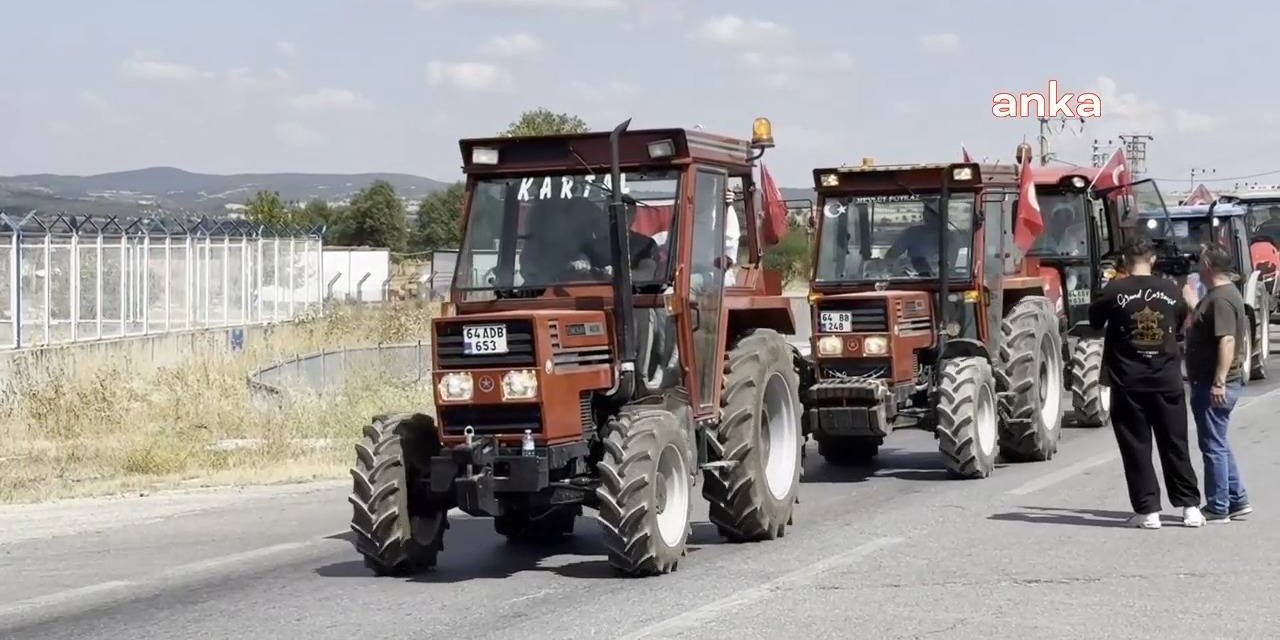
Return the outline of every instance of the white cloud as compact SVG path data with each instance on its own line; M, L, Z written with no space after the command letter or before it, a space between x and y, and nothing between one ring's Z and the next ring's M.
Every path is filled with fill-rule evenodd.
M373 108L373 104L370 100L359 94L346 89L336 88L323 88L312 93L299 95L290 98L288 102L294 108L300 110L356 110Z
M834 71L848 71L854 67L854 59L847 52L833 52L821 55L812 55L792 53L762 53L755 50L742 53L741 60L746 68L765 74L756 78L769 88L783 88L794 85L794 81L802 77L810 77Z
M537 38L524 32L503 36L495 36L488 41L484 47L484 51L492 55L507 57L514 57L535 54L543 51L545 45Z
M237 68L229 71L225 74L228 87L235 91L262 91L280 88L288 83L289 75L281 69L274 69L270 76L260 76L252 70L247 68Z
M1103 118L1128 121L1128 124L1143 126L1150 129L1159 129L1164 125L1160 105L1141 97L1134 93L1121 93L1115 80L1107 76L1099 76L1095 81L1095 91L1100 99Z
M610 81L599 84L579 82L573 84L574 88L587 100L594 102L607 102L631 98L637 96L640 92L638 87L621 81Z
M1191 112L1178 108L1175 112L1175 126L1179 133L1205 133L1217 130L1226 122L1226 118Z
M176 62L161 60L142 54L135 54L133 57L121 63L121 71L129 76L140 79L152 81L186 82L209 77L210 73L202 71L190 65Z
M954 33L935 33L933 34L927 34L919 38L919 44L922 50L929 53L954 53L960 49L960 39L958 35Z
M734 47L754 48L790 39L791 31L778 23L754 18L744 19L735 15L727 15L707 20L696 33L701 39L714 44Z
M296 43L282 40L275 43L275 46L278 52L287 57L292 58L298 57L299 49Z
M85 89L78 94L78 99L85 104L99 111L106 111L110 109L110 105L108 101L100 95L94 92Z
M274 128L275 137L281 142L291 147L300 148L314 147L322 143L324 139L319 133L297 122L288 121L277 124Z
M427 76L428 83L433 86L446 85L469 91L507 91L513 87L513 77L509 71L496 65L480 62L453 62L433 61L428 64Z
M623 0L415 0L415 6L422 11L428 11L458 5L465 5L469 8L482 6L539 9L545 8L556 9L590 9L594 10L605 9L611 10L625 7Z

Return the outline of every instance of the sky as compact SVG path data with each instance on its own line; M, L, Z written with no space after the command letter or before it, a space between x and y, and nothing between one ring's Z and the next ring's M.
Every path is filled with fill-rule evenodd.
M1089 164L1091 143L1132 131L1150 134L1148 174L1187 190L1193 169L1214 170L1203 176L1211 187L1230 187L1230 178L1275 171L1252 180L1280 184L1280 85L1276 79L1280 2L1084 1L1074 3L919 0L909 2L713 0L240 0L165 2L135 0L47 0L17 3L5 11L0 57L0 175L35 173L88 174L158 165L203 172L405 172L443 180L460 178L458 138L493 135L530 107L581 115L593 128L606 129L631 116L633 128L685 126L746 138L757 115L771 118L777 145L763 160L784 187L811 186L813 168L857 163L866 155L882 163L958 161L962 142L974 157L1009 162L1019 141L1036 142L1037 120L992 116L995 93L1046 92L1048 80L1057 80L1060 92L1096 92L1103 116L1052 126L1051 149L1066 161Z

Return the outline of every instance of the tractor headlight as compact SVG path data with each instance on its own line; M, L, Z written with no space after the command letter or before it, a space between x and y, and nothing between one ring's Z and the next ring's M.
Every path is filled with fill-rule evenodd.
M883 355L887 353L888 347L888 339L883 336L871 336L863 339L863 353L867 355Z
M463 372L461 373L450 373L442 376L438 385L438 391L442 400L448 402L467 401L473 397L473 382L471 374Z
M536 373L531 370L518 370L509 372L504 375L502 383L504 400L529 399L536 397L538 384Z
M841 354L843 350L842 338L835 336L824 336L818 340L817 346L819 355L826 356L837 356Z

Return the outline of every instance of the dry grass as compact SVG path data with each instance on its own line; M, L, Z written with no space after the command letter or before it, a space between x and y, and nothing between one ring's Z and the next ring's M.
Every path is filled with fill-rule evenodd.
M254 401L246 384L247 373L274 360L319 349L416 340L429 336L430 308L419 304L378 308L341 308L320 319L278 327L263 339L247 338L244 351L231 353L217 334L200 343L185 357L168 359L176 364L157 366L158 357L129 353L66 351L17 362L0 407L0 502L25 502L194 485L267 483L339 477L346 473L361 426L376 413L425 407L431 398L428 387L410 388L391 382L384 373L367 372L325 396L295 397L279 402ZM210 445L228 439L252 439L261 446L220 451ZM316 447L300 440L325 440L329 445Z

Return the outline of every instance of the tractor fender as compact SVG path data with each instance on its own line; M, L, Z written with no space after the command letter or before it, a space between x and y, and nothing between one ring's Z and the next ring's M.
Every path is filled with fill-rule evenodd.
M942 355L942 360L948 360L956 358L969 357L979 357L989 361L991 360L989 352L986 345L980 341L966 338L952 338L947 340Z
M1248 308L1252 311L1256 313L1260 295L1259 289L1261 286L1261 272L1256 270L1250 274L1245 283L1242 291L1242 295Z
M740 335L748 330L760 328L773 330L782 335L793 335L797 333L794 317L789 306L771 306L767 307L728 308L728 327L730 336Z

